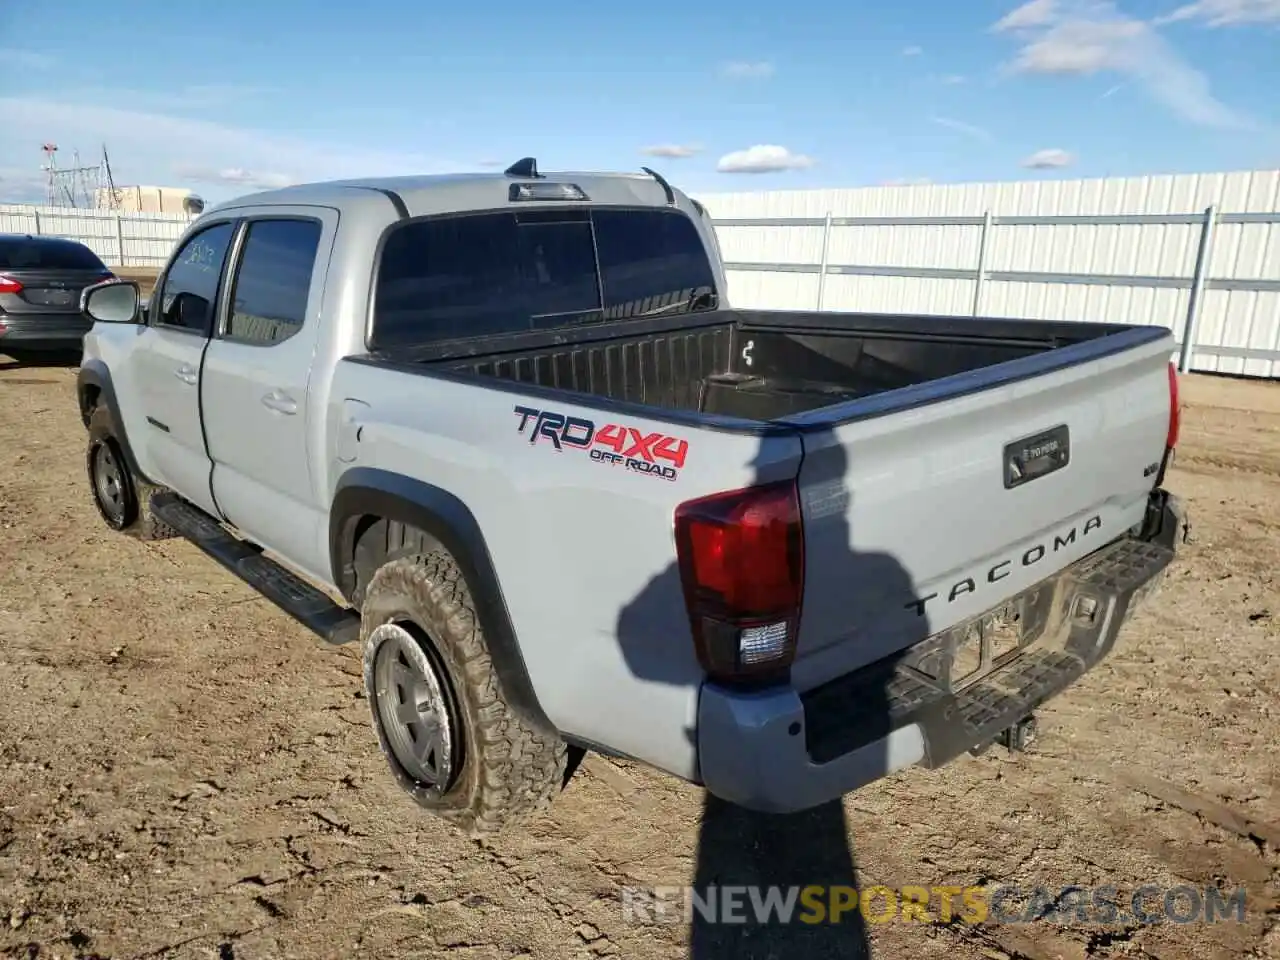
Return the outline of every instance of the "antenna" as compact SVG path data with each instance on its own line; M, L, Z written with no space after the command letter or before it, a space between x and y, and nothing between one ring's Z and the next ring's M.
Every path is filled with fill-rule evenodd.
M46 172L47 202L50 206L60 206L76 208L92 208L100 206L114 208L119 206L119 195L114 186L105 144L102 148L102 159L95 165L86 165L81 163L78 151L72 152L72 166L64 168L58 167L56 156L59 149L57 144L49 142L42 145L42 151L47 159L42 169Z
M524 178L542 178L542 174L538 173L536 159L532 157L525 157L513 164L505 170L505 175L509 177Z
M98 206L105 206L110 209L119 209L121 205L121 193L115 186L106 147L104 143L102 147L101 180L104 186L106 204L102 204L102 192L98 193L95 198Z
M668 182L659 174L653 170L647 167L642 167L641 169L656 180L662 187L664 191L668 205L675 206L676 202L673 190Z

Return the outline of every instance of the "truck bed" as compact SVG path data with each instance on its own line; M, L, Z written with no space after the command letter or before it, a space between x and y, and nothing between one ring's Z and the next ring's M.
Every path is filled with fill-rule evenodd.
M764 311L728 309L670 318L653 318L552 333L534 333L437 345L412 357L383 358L425 366L443 375L490 378L586 394L668 410L770 422L1103 338L1133 328L1111 324L794 311Z

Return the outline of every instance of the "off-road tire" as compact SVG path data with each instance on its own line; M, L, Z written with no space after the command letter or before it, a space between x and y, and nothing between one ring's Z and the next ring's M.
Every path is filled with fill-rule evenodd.
M88 423L89 438L86 453L86 471L94 504L105 523L112 529L145 541L169 539L179 536L179 532L153 515L150 505L150 496L159 489L138 479L129 468L121 445L111 430L109 413L105 407L96 406L90 415ZM116 515L105 508L96 490L96 463L99 447L106 445L119 469L121 494L123 499L123 513Z
M381 749L399 785L422 807L474 838L495 833L514 822L545 808L561 789L567 761L566 745L554 732L539 729L516 714L506 700L470 595L458 565L446 550L436 549L386 562L371 578L362 605L363 676L373 724ZM375 669L379 645L369 641L375 629L387 623L402 625L422 645L450 704L458 757L450 782L440 792L411 777L395 756L379 713Z

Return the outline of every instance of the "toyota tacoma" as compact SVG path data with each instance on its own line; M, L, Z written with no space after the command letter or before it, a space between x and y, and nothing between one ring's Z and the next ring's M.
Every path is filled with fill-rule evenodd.
M1179 406L1172 333L1160 326L732 308L713 224L705 208L649 169L633 174L543 173L527 158L498 174L337 181L259 192L202 213L182 236L144 308L133 283L110 279L85 291L80 306L92 321L77 385L92 497L109 527L143 538L182 536L328 642L360 644L373 729L394 778L423 807L472 834L490 832L548 802L585 750L635 759L757 812L806 810L909 766L935 767L1026 730L1037 708L1106 657L1134 609L1154 592L1184 537L1185 509L1162 485L1178 438Z

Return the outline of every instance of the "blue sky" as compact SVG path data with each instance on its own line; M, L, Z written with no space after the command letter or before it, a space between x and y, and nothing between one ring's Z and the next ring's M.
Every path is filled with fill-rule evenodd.
M54 141L66 166L74 149L91 159L106 142L118 184L186 186L212 202L274 184L349 176L486 169L535 154L543 169L633 169L649 164L692 192L1125 175L1280 167L1280 0L1127 0L1122 5L1088 0L904 0L876 3L651 0L617 5L595 2L446 4L381 0L328 8L308 0L231 0L198 5L138 0L108 8L81 0L5 0L0 24L0 200L40 199L42 142Z

